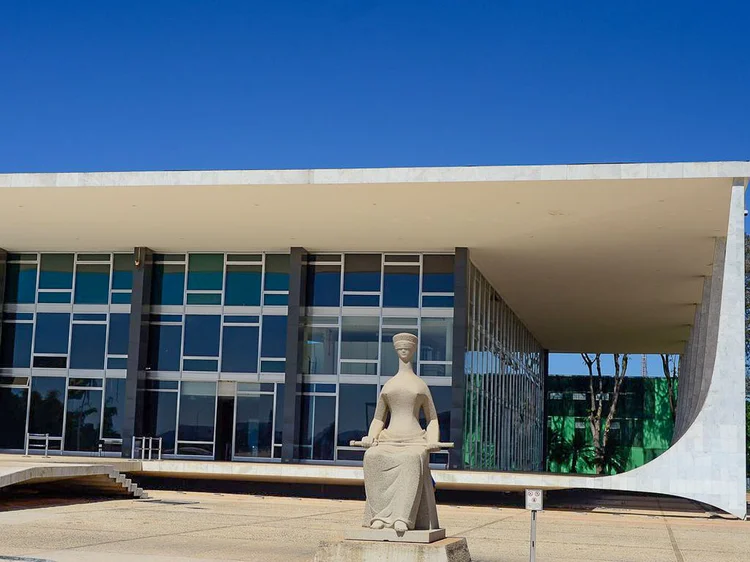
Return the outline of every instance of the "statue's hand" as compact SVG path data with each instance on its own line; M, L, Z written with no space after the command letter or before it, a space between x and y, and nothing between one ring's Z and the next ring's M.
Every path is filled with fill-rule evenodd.
M366 436L362 437L361 441L364 448L369 448L377 445L378 441L374 438L369 436Z

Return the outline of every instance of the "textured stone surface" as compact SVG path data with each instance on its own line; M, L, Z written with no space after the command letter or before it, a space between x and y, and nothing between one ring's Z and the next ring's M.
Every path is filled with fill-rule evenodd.
M413 543L431 543L445 538L446 534L445 529L421 530L412 530L399 534L393 529L388 528L380 529L370 529L363 528L345 532L345 539L349 540L370 541L383 541Z
M314 560L316 562L470 562L471 560L465 538L448 538L429 544L380 542L347 540L321 543Z

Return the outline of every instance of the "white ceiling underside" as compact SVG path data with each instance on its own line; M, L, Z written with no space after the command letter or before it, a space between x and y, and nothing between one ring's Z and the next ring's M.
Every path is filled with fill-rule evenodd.
M117 251L143 245L158 251L274 251L300 245L312 251L449 251L465 245L479 268L545 347L555 351L680 352L688 336L705 275L710 273L715 238L726 236L732 176L750 176L748 163L711 163L708 171L688 169L688 164L422 169L76 174L0 174L0 247L12 251ZM654 169L677 177L653 178ZM668 171L654 166L679 166Z

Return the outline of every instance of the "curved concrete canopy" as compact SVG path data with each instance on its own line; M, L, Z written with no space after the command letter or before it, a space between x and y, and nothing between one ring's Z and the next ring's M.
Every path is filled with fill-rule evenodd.
M10 251L64 251L127 250L143 244L157 251L222 251L283 250L296 245L314 251L448 251L460 245L470 248L472 259L544 346L553 351L679 352L685 347L701 296L704 276L710 275L715 238L726 234L732 178L750 176L749 162L704 163L328 170L149 172L0 175L0 246Z

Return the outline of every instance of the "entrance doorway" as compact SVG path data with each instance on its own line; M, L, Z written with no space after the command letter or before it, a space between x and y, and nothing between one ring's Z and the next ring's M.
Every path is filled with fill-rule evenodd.
M216 437L215 460L220 461L232 461L232 443L234 420L234 408L235 400L233 396L222 396L218 396L216 427Z

